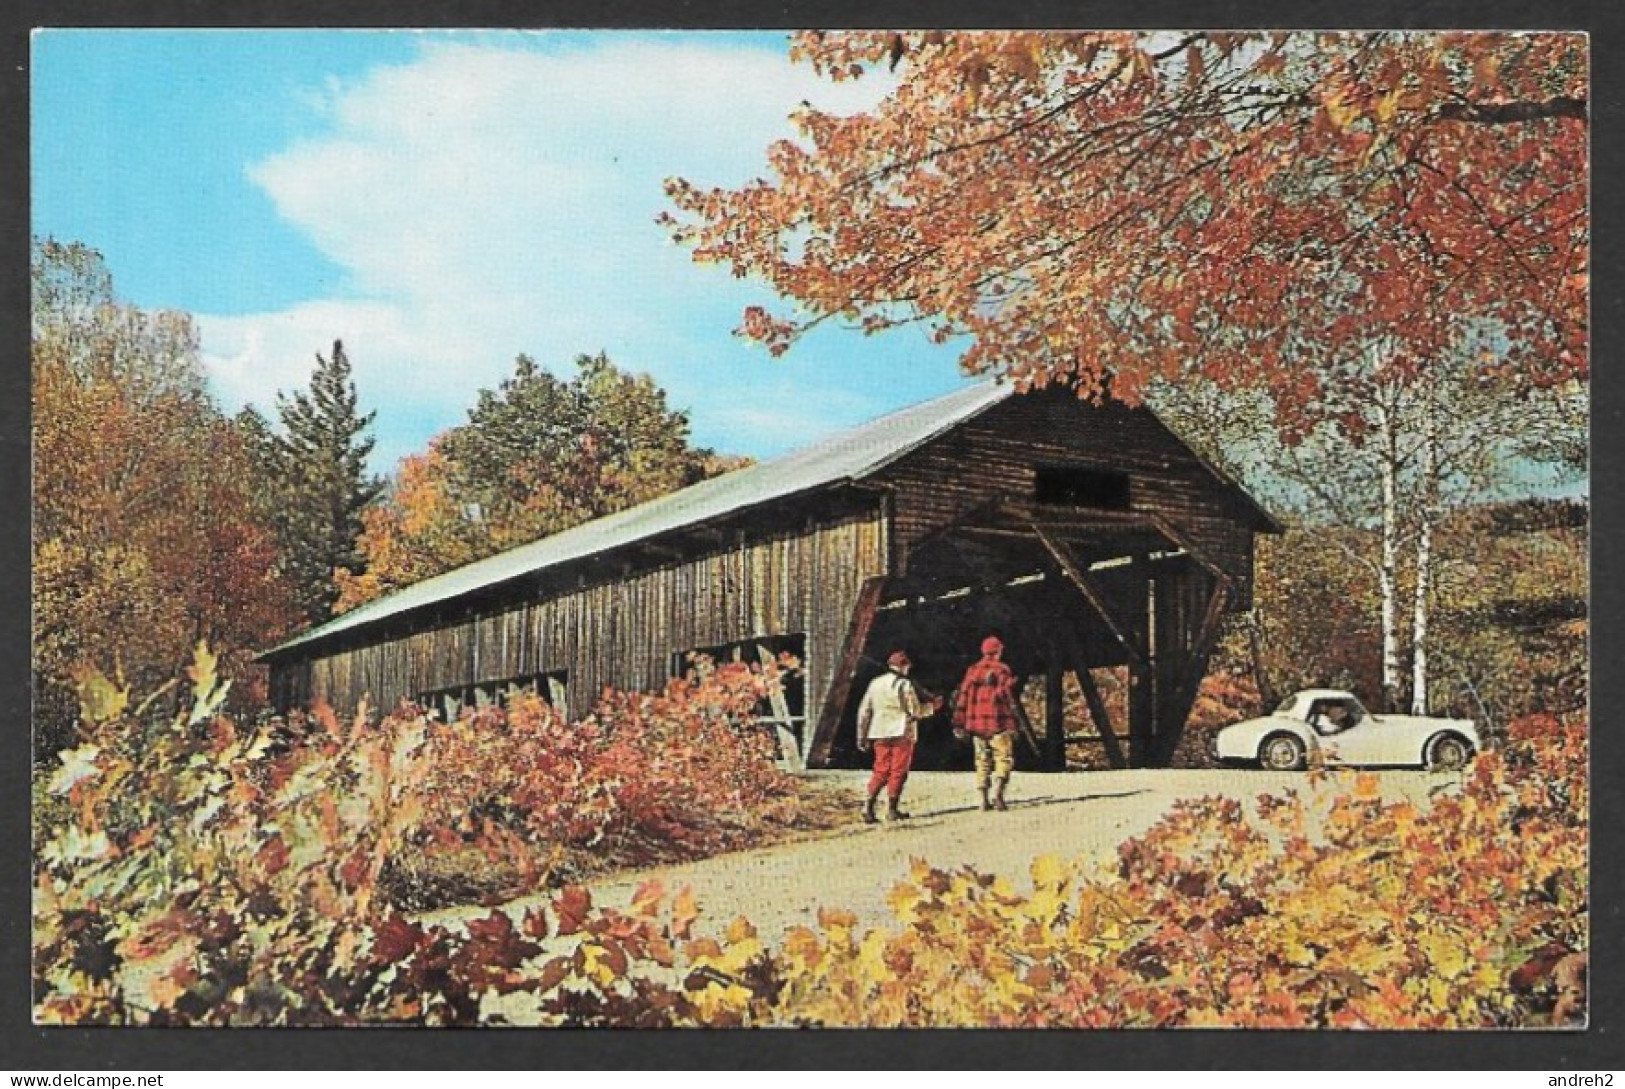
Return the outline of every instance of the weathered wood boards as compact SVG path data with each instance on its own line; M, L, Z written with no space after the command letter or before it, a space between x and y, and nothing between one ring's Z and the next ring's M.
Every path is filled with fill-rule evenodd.
M808 693L823 692L847 625L845 613L866 578L883 573L884 535L878 512L854 515L809 530L740 543L711 554L545 598L496 603L486 612L386 638L376 638L313 658L301 668L273 667L281 688L277 697L289 706L319 695L336 706L351 706L365 695L388 701L499 678L535 674L565 674L571 714L585 713L605 686L637 691L660 687L672 674L674 658L687 651L762 636L804 634Z
M793 636L805 654L804 705L811 736L800 739L813 767L841 757L837 731L851 711L854 675L873 638L883 597L907 608L885 614L888 639L940 625L933 646L974 648L976 625L1019 629L1025 668L1045 671L1052 694L1065 671L1075 672L1090 698L1089 668L1127 664L1132 673L1127 758L1102 718L1108 757L1114 762L1153 763L1171 755L1224 612L1248 606L1254 533L1275 528L1253 501L1216 475L1146 410L1092 404L1052 391L985 399L935 432L920 429L921 409L909 410L912 432L889 451L887 428L873 424L863 432L862 470L691 525L678 525L557 568L541 569L330 636L323 632L271 657L273 698L285 708L320 697L342 709L368 696L376 705L515 678L542 678L575 716L587 711L605 687L644 691L666 683L685 651ZM1054 718L1045 722L1045 763L1059 766L1065 740Z

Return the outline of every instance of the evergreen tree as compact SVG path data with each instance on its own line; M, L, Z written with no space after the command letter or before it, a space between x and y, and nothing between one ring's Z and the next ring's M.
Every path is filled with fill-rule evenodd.
M404 459L391 494L368 513L362 543L369 569L363 578L339 574L343 609L452 568L657 497L743 463L690 445L687 414L669 407L666 394L649 376L620 370L603 353L577 357L575 376L561 380L521 354L512 374L495 389L481 390L466 422L438 436L427 452Z
M363 573L367 562L357 543L363 529L363 513L382 491L382 482L366 472L366 460L373 447L373 439L365 434L375 416L357 412L357 393L342 342L335 340L330 358L317 353L317 364L309 389L278 397L277 407L282 427L280 434L271 434L257 414L239 416L239 426L257 448L261 470L268 473L266 492L275 502L274 520L282 546L286 578L295 587L299 608L307 621L317 623L330 617L339 593L335 579L341 571L353 576Z
M649 376L622 371L602 353L576 357L577 374L566 382L545 371L526 355L517 357L514 376L504 379L497 390L481 390L465 424L448 432L437 441L450 472L449 493L460 502L464 515L487 527L493 549L511 547L670 492L705 477L704 451L690 446L687 414L669 408L665 392Z

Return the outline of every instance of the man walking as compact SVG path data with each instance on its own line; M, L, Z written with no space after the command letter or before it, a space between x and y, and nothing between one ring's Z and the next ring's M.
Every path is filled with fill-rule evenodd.
M906 819L909 815L900 811L900 799L909 771L917 738L917 722L931 713L922 703L917 687L908 677L912 664L907 654L899 649L887 658L887 672L874 679L867 688L859 709L857 728L858 747L862 751L874 750L873 772L869 781L863 818L866 823L875 823L878 798L883 786L888 790L887 821Z
M1003 644L997 637L989 635L981 645L982 658L968 668L958 689L953 718L955 736L961 738L968 734L974 739L976 784L982 810L1006 811L1005 790L1014 766L1014 743L1019 726L1015 705L1015 676L1001 659Z

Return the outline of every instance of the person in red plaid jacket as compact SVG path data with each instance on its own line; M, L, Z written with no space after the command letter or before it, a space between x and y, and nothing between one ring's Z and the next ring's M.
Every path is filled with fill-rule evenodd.
M953 715L954 735L962 739L967 735L973 738L975 750L975 775L981 810L1006 810L1005 790L1014 766L1014 746L1018 724L1015 707L1016 683L1013 673L1001 659L1004 644L995 636L988 636L981 645L982 658L968 668L958 689Z

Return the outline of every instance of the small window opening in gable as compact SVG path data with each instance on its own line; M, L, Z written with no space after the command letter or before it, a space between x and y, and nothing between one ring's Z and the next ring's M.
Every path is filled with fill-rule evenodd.
M1034 498L1039 504L1125 511L1130 509L1130 475L1120 471L1054 466L1039 466L1035 472Z

